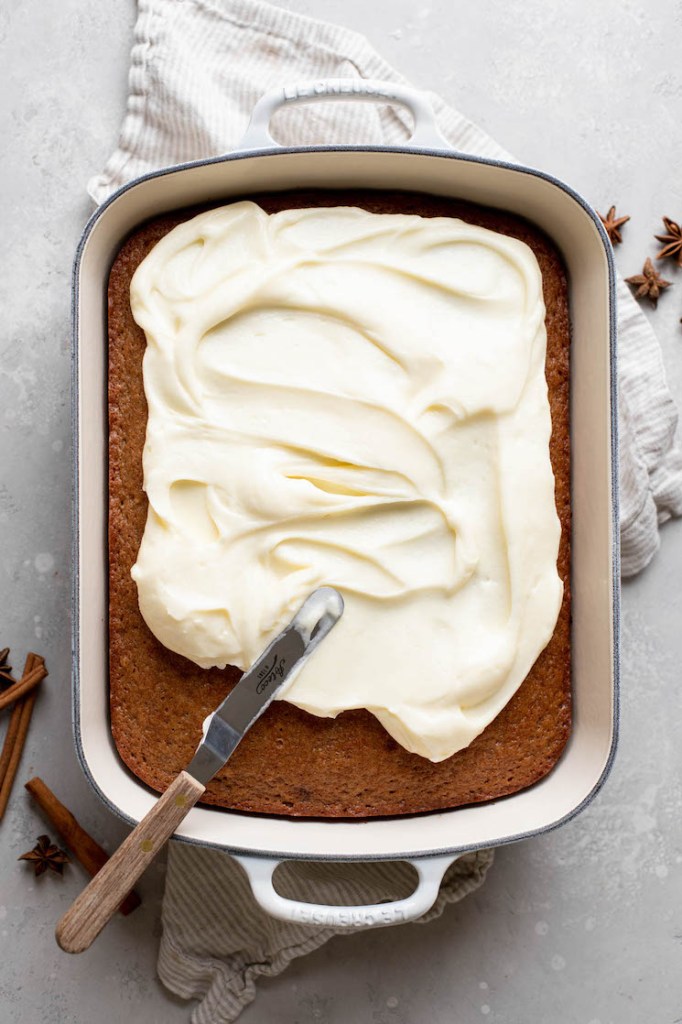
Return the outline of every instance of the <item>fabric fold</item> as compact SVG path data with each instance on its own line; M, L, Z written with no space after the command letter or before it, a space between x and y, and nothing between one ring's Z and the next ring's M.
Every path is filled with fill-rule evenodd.
M294 960L315 950L339 933L339 929L282 922L265 914L254 899L246 874L237 862L219 851L172 842L170 849L162 917L163 930L158 965L160 980L179 997L201 1001L192 1014L192 1024L231 1024L255 997L258 978L278 975ZM277 889L284 897L325 904L369 904L404 898L414 887L413 869L406 862L379 862L338 864L323 862L286 863L278 872ZM482 884L493 861L493 851L485 850L466 854L448 868L435 904L417 923L422 925L439 917L448 905L458 902ZM346 935L359 929L347 929L342 932Z

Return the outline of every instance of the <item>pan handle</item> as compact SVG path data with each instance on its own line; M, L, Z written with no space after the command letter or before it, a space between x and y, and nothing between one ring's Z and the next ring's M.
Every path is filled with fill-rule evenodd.
M274 872L282 861L275 859L238 855L232 856L243 867L248 877L254 897L262 909L275 918L303 925L318 925L322 927L345 928L368 928L408 922L421 916L432 907L437 897L443 877L447 869L461 854L423 858L400 858L415 867L418 877L418 883L413 893L404 899L371 905L349 906L338 906L308 903L283 897L275 889L272 881Z
M452 149L450 145L442 135L437 125L435 115L426 93L397 83L355 78L342 78L300 83L269 91L259 99L254 108L245 134L237 146L238 150L264 150L281 148L268 131L271 118L280 107L289 104L337 100L352 100L396 103L409 109L414 119L414 127L409 142L410 146L420 148Z

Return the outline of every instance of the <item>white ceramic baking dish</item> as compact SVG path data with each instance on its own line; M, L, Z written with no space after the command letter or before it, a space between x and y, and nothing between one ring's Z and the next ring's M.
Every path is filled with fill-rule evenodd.
M263 906L278 917L352 925L384 923L416 916L433 903L444 869L462 852L506 843L551 829L572 817L590 801L604 780L613 757L617 727L619 586L614 269L610 247L597 215L581 197L560 181L532 169L454 153L439 134L428 102L421 94L392 84L338 80L278 90L259 101L244 141L230 154L149 175L121 189L97 210L83 233L74 267L74 423L75 431L74 718L76 746L85 773L102 800L122 818L135 823L149 810L156 797L123 766L111 737L108 708L107 555L106 283L111 262L124 236L149 217L196 203L228 201L244 194L304 187L364 187L415 190L463 199L512 211L539 225L561 249L569 272L572 327L571 405L573 532L573 730L565 751L553 772L531 788L494 802L424 815L362 822L299 820L231 813L208 807L193 808L179 831L180 840L220 847L239 857ZM268 135L270 116L284 103L339 97L397 102L411 110L416 127L406 147L338 146L282 149ZM289 859L410 860L420 878L414 895L398 903L359 908L316 907L282 899L271 884L277 863Z

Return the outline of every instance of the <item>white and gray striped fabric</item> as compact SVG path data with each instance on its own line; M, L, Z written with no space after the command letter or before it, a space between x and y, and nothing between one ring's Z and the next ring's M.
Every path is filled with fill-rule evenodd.
M265 91L282 84L327 77L361 77L406 82L359 34L252 0L140 0L130 72L128 106L117 148L102 173L89 182L89 192L98 203L130 179L160 167L219 154L234 146L245 130L253 104ZM169 858L158 973L167 986L181 996L202 1000L191 1016L194 1024L231 1022L254 996L257 976L278 974L291 960L325 943L334 930L282 924L263 914L255 904L242 870L224 854L173 843ZM623 282L619 283L619 370L621 430L621 527L623 575L633 575L646 565L659 546L658 524L682 512L682 456L674 441L678 416L665 380L661 351L653 332ZM296 108L279 114L273 125L274 135L285 144L373 142L398 145L409 137L409 121L402 111L382 105L336 103ZM405 866L374 864L346 869L341 879L323 866L312 867L297 884L303 898L319 902L361 903L396 898L405 883ZM442 133L458 150L495 158L512 159L491 138L434 94L430 96ZM489 851L464 857L448 873L435 907L423 920L429 919L482 883L493 856Z
M293 960L318 948L339 932L333 928L285 923L264 913L256 903L244 871L234 860L221 852L174 843L170 852L162 917L163 929L158 964L160 980L172 991L183 998L201 1000L192 1013L192 1024L226 1024L235 1020L243 1008L255 998L257 978L278 975ZM414 888L413 871L406 863L369 863L344 865L320 863L289 863L281 867L276 886L283 896L318 903L356 905L377 903L406 897ZM416 923L426 923L440 916L447 905L458 901L481 886L494 857L491 850L468 854L454 863L447 871L435 905ZM355 929L343 929L346 935Z

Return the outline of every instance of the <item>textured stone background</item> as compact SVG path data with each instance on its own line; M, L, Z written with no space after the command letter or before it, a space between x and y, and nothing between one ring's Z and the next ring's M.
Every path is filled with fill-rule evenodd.
M663 530L662 549L650 570L624 588L623 709L620 751L610 782L585 814L558 832L502 850L485 888L426 929L409 927L337 940L267 984L243 1021L399 1024L468 1024L483 1017L506 1024L530 1021L557 1024L671 1024L682 1019L682 755L680 706L682 522ZM51 677L40 700L19 777L39 772L74 807L86 826L113 846L126 831L101 808L77 765L71 742L69 620L69 288L73 249L90 207L83 186L112 150L125 101L128 54L135 12L133 2L91 4L81 0L6 0L0 6L3 88L0 104L0 220L5 245L0 290L0 502L2 642L12 644L19 667L28 648L46 653ZM287 7L355 27L417 84L439 91L526 161L553 170L603 209L612 201L634 216L616 259L626 273L638 272L662 213L682 219L682 74L679 61L682 21L681 0L576 0L571 3L429 0L290 0ZM116 920L89 954L71 960L59 952L52 939L53 924L84 882L78 866L64 877L35 880L14 860L44 827L19 788L0 830L0 1017L4 1024L137 1021L156 1024L187 1020L188 1008L164 993L154 973L164 866L156 865L140 884L145 906L129 920ZM651 316L662 342L671 385L682 402L682 274L671 271L676 284Z

